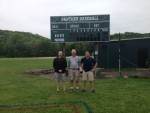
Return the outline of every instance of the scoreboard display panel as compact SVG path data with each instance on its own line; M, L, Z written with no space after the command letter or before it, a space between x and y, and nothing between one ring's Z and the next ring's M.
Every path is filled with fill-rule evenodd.
M110 15L84 15L82 16L52 16L51 15L50 20L51 38L52 42L84 42L82 41L91 42L98 42L109 41L110 39Z

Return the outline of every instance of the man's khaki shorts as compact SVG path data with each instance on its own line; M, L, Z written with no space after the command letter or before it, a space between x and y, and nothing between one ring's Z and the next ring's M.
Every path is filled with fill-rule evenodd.
M64 82L66 81L66 73L56 73L56 71L54 76L57 83Z
M79 74L80 74L78 69L73 70L75 69L69 69L69 73L70 79L71 81L76 80L74 81L79 81Z
M94 76L93 72L90 71L86 72L84 71L82 75L82 80L85 81L89 80L90 81L94 81Z

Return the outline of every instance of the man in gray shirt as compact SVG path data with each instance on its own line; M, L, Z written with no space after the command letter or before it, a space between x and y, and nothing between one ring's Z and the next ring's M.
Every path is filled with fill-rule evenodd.
M79 73L80 63L80 57L76 56L76 51L74 48L71 52L72 56L69 57L68 65L69 67L70 83L70 93L73 93L73 81L76 81L76 92L79 92L79 77L80 71Z

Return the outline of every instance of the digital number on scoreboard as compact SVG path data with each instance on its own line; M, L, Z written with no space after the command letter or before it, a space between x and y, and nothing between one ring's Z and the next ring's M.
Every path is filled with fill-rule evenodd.
M81 42L85 41L90 42L98 42L109 41L110 37L110 15L88 15L84 16L51 16L50 18L51 38L52 42Z

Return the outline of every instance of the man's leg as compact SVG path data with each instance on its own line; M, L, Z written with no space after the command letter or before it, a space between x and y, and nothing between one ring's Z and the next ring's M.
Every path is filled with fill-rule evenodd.
M93 90L93 81L90 81L90 86L92 92Z
M94 75L93 72L88 72L88 76L90 83L91 92L95 93L94 92L93 83L94 79Z
M59 92L60 78L59 73L55 73L56 86L56 93L60 93Z
M70 93L74 92L73 91L73 83L74 77L74 73L72 69L70 69Z
M65 83L66 79L66 73L62 73L61 76L63 78L61 78L63 82L63 90L65 94L66 92L66 81Z
M64 80L63 85L63 91L66 92L66 82Z
M76 89L79 89L79 81L76 81Z
M86 90L86 81L84 81L84 90Z
M86 85L87 77L87 73L85 72L84 71L82 76L83 84L83 88L82 92L85 92L86 90Z
M57 87L56 90L58 93L59 91L59 84L60 83L56 82Z
M79 93L79 81L76 81L76 92Z
M73 93L73 80L70 80L70 93Z
M79 92L79 73L80 75L79 70L75 70L75 74L76 86L76 92Z
M70 80L70 89L73 89L73 80Z
M70 93L73 93L73 80L70 80Z

